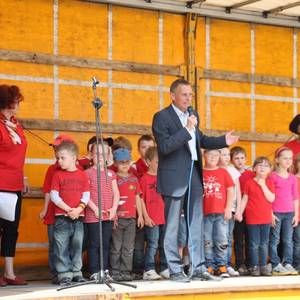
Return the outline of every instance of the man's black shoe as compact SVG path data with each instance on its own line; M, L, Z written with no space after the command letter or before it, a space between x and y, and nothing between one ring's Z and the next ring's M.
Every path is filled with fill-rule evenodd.
M223 279L220 277L218 277L211 274L207 271L206 271L202 273L198 273L194 275L192 275L192 280L207 281L220 281Z
M170 275L170 279L171 281L182 282L186 282L184 283L190 282L190 278L186 276L183 272L179 272L179 273L172 274Z

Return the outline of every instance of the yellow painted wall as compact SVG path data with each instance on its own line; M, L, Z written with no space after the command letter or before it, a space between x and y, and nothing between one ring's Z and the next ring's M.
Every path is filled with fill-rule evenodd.
M185 19L184 15L69 0L58 0L58 20L54 20L54 1L36 0L0 0L0 25L1 31L0 48L4 49L104 59L131 61L141 63L163 64L177 66L185 63L184 34ZM168 91L169 84L177 77L114 71L40 65L0 61L0 83L18 84L23 92L26 100L21 104L20 118L52 119L90 121L94 121L94 112L91 102L93 95L90 85L92 76L96 76L103 86L97 90L104 103L101 113L102 122L150 125L154 112L170 103ZM293 29L211 19L199 17L197 26L196 47L196 63L198 67L229 71L250 73L254 69L257 73L293 77ZM251 90L251 84L216 80L199 80L198 110L200 114L202 128L226 130L255 131L259 133L279 133L288 134L288 124L293 115L299 110L299 104L293 102L294 90L291 88L254 84ZM25 199L23 205L19 243L43 243L47 241L46 228L38 218L38 214L43 204L43 199ZM48 164L44 161L53 158L52 148L26 132L29 143L27 159L40 159L40 163L26 163L25 171L32 186L41 187ZM252 143L243 141L238 143L247 150L249 164L256 155L268 155L272 157L275 149L280 145L275 143ZM46 264L47 256L46 249L34 249L18 249L17 261L19 264L40 263ZM74 137L80 146L81 155L85 155L85 144L93 134L66 132ZM54 132L40 131L32 131L51 143L55 136ZM136 147L138 135L127 136L133 144L133 159L139 158ZM253 61L251 66L251 27L254 33ZM300 54L298 49L298 77ZM33 250L37 254L32 258Z

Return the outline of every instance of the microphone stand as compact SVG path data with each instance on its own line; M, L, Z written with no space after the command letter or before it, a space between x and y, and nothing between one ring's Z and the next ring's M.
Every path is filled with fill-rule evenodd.
M97 164L97 185L98 199L99 229L99 251L100 269L95 279L90 281L74 284L70 286L63 287L57 288L58 291L79 286L96 283L100 284L104 284L109 287L112 292L116 290L110 283L118 284L134 288L138 288L135 284L130 284L113 280L109 275L108 271L104 271L103 266L103 246L102 223L102 208L101 183L101 173L99 161L99 145L101 144L103 158L104 162L105 176L107 181L107 170L103 139L102 134L102 130L99 111L103 104L103 103L97 95L97 86L99 83L95 77L92 77L93 83L92 85L94 97L92 104L95 110L96 134Z

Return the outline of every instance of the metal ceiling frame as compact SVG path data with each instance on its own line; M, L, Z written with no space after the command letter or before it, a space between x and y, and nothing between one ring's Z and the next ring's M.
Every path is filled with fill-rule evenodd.
M246 0L248 1L243 1L235 4L231 6L226 7L225 9L226 13L231 13L232 8L233 9L237 9L250 4L261 1L262 0Z
M300 28L300 23L298 17L289 16L272 14L267 16L268 18L263 17L262 12L257 12L239 9L232 9L230 13L226 13L225 7L220 7L203 4L199 7L192 6L191 8L186 7L186 3L189 1L182 2L170 3L163 2L162 0L149 0L145 1L139 0L80 0L85 2L104 3L122 6L139 8L143 9L156 10L183 14L190 13L194 13L200 16L229 20L262 24L268 25L272 25L295 28Z
M276 7L270 10L266 11L263 12L263 17L267 18L270 14L276 14L282 11L295 7L300 6L300 1L296 1L298 2L291 3L283 6Z

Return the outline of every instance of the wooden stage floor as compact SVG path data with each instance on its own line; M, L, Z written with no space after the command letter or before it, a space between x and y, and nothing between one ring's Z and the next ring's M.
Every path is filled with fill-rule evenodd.
M0 299L15 299L19 300L28 299L43 299L52 300L56 299L65 300L98 300L102 299L125 300L135 299L146 300L156 300L165 299L174 300L179 299L183 300L206 299L253 299L260 300L265 299L280 300L287 299L291 300L300 299L300 276L284 276L280 277L244 277L224 279L220 282L195 281L188 283L178 283L167 280L161 281L137 281L132 283L138 285L136 289L114 284L116 291L111 293L107 286L98 284L90 284L60 291L56 290L58 286L52 285L47 282L30 282L29 286L17 287L8 286L0 289Z

